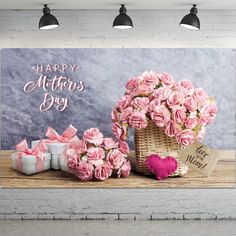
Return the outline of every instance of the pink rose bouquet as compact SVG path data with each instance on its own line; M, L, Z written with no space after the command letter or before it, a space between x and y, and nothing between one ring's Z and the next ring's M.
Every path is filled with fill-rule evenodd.
M141 76L133 77L127 82L125 95L120 99L115 107L112 111L111 116L113 124L113 132L120 142L127 139L127 135L128 127L138 129L142 129L147 127L149 121L152 120L156 126L161 127L167 136L175 138L180 145L185 146L191 144L196 140L202 140L205 134L205 126L209 125L213 120L215 118L218 111L217 106L213 98L209 97L205 90L201 88L194 88L190 80L183 80L178 83L167 73L161 74L151 71L149 72L144 72ZM126 168L126 164L119 170L118 174L122 176ZM111 163L113 166L120 163L115 161ZM123 145L121 145L123 150Z
M131 168L130 162L126 158L129 151L128 144L124 141L116 142L111 138L104 138L102 133L96 128L90 128L84 132L82 140L78 139L71 144L70 148L65 151L65 155L67 159L67 166L70 172L76 175L80 180L84 181L88 181L94 178L98 180L105 180L115 173L119 177L126 177L129 175ZM123 106L126 104L123 101L119 103Z

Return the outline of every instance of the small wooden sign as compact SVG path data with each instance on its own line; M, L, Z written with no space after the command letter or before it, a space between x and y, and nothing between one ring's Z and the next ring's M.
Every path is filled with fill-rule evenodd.
M217 151L213 150L209 147L199 142L196 142L186 147L179 152L179 159L185 163L187 165L192 168L196 170L205 176L209 176L214 169L217 162L219 158Z

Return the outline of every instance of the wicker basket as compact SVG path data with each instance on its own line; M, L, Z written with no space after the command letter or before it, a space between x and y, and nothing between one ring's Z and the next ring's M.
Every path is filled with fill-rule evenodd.
M148 126L144 129L139 130L135 129L134 138L135 143L136 165L136 171L146 175L151 175L146 166L145 161L147 156L153 153L157 153L162 157L168 156L168 155L176 158L178 165L177 170L170 176L182 176L186 174L188 170L188 166L179 160L178 159L178 152L180 147L174 138L168 137L161 128L157 127L152 121L149 121Z

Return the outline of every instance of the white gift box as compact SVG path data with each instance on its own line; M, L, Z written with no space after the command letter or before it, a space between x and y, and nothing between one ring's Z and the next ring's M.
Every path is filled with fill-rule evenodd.
M60 166L60 158L63 154L65 150L69 148L69 143L53 142L51 143L45 143L48 149L48 152L52 154L51 164L51 168L56 170L61 169ZM41 141L39 140L35 140L31 142L32 148L33 148Z
M69 169L67 165L68 158L64 155L63 154L60 158L60 162L61 170L66 171L64 172L72 173Z
M53 142L49 143L45 142L46 145L48 149L48 153L49 152L53 154L62 154L68 147L69 149L69 143ZM40 141L41 140L39 140L35 140L31 142L31 145L33 149Z
M61 157L63 157L63 154L52 154L51 163L51 168L54 169L58 170L61 169L60 160Z
M22 172L26 174L26 175L30 175L38 172L36 169L36 163L37 159L36 156L32 155L22 155L22 159L21 159L23 167ZM40 171L42 171L50 169L51 154L49 153L45 153L44 156L44 169ZM17 170L19 171L21 171L17 169L16 158L17 160L18 154L20 152L16 152L11 154L12 163L12 167Z
M64 151L69 148L69 143L63 143L57 142L55 143L46 143L46 145L48 148L48 152L52 153L53 154L58 155L63 154Z

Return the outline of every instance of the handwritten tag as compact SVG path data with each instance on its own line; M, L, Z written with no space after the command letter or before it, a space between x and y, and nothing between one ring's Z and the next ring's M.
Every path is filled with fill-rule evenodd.
M218 152L213 150L209 147L199 142L196 142L186 147L179 152L179 159L192 168L196 170L205 176L209 176L214 169L217 162L219 158Z

